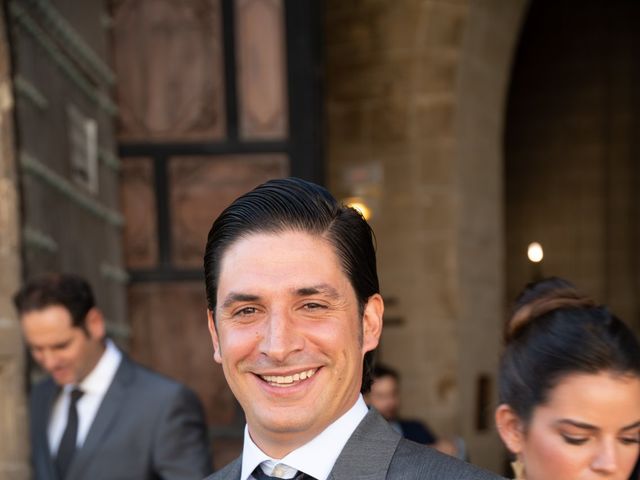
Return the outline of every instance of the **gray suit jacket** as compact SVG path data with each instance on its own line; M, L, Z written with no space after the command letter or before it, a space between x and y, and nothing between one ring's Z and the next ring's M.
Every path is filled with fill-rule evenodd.
M67 475L67 480L199 480L212 471L204 419L201 405L195 394L180 384L144 368L125 356L100 406L83 445L75 454ZM32 392L30 400L32 459L35 480L59 480L48 445L47 430L51 409L60 389L50 378L37 385Z
M497 480L501 477L436 451L428 447L404 439L372 408L351 436L337 460L329 476L329 480L446 480ZM241 471L241 457L222 469L204 480L239 480Z

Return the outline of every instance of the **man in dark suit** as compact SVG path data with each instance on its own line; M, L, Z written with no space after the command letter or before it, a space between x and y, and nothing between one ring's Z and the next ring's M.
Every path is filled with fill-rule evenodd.
M393 428L403 435L403 437L418 443L429 445L436 445L437 439L433 432L425 425L421 421L402 419L399 418L400 397L400 377L397 371L384 365L378 364L374 368L372 373L373 381L370 390L365 396L365 400L368 405L374 407L390 424Z
M289 178L269 181L233 202L215 221L209 233L204 259L209 323L216 361L222 365L227 382L244 410L247 421L242 456L208 479L213 480L261 480L266 475L282 478L349 479L424 479L428 480L467 479L491 480L499 477L404 439L374 409L368 410L360 392L368 387L372 351L377 347L382 327L383 303L379 290L371 228L356 210L340 205L324 188L302 180Z
M195 394L182 385L138 365L121 352L105 335L105 323L101 312L96 308L92 291L87 282L78 276L52 274L37 278L24 286L14 297L25 339L34 358L49 375L32 390L30 398L32 460L35 480L83 480L87 479L140 480L199 480L212 470L202 407Z

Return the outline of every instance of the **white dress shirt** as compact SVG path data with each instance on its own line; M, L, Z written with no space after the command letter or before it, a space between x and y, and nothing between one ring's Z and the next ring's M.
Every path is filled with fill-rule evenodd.
M102 401L117 371L122 359L122 354L109 338L107 339L105 351L92 371L77 386L85 393L77 402L78 419L77 446L79 449L84 442ZM56 456L59 445L67 423L68 412L70 400L70 393L76 385L65 385L55 402L50 417L48 428L48 438L51 455Z
M354 405L344 414L308 443L291 452L281 459L274 459L265 454L252 440L249 433L248 426L245 428L242 461L242 468L240 480L248 480L253 479L252 473L258 465L262 465L263 471L268 475L278 476L284 478L293 478L297 471L301 471L319 480L326 480L345 445L368 411L361 394Z

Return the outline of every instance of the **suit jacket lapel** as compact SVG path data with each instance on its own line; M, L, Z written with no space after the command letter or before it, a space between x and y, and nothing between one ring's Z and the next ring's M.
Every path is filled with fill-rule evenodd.
M377 411L371 409L361 422L346 444L331 472L329 479L336 480L350 480L354 478L372 480L384 480L389 466L401 437L398 433L393 430Z
M242 456L241 456L233 462L229 467L228 471L228 475L224 476L230 480L239 480L240 478L242 467Z
M121 410L121 407L127 394L127 389L129 385L133 380L135 373L133 366L126 356L123 356L121 363L112 382L101 403L83 445L76 453L69 468L68 477L70 480L87 478L81 473L90 462L102 442L103 438L114 424L114 419Z

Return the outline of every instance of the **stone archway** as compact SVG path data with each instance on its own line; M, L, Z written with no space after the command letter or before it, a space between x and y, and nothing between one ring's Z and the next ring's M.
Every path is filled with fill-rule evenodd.
M327 69L326 102L328 133L327 149L329 186L339 197L362 196L373 209L372 225L378 240L378 263L383 295L388 300L380 358L402 372L403 414L426 420L439 435L461 435L467 442L472 462L497 471L502 469L503 451L493 429L495 375L504 307L502 169L502 146L504 112L513 54L528 1L522 0L380 2L371 0L354 3L331 0L326 3L325 28Z
M490 394L496 390L494 381L505 311L503 187L503 138L505 127L505 115L513 58L520 36L520 32L529 4L529 0L490 0L471 3L465 29L465 36L460 55L457 96L456 126L458 201L457 248L460 311L459 318L459 342L462 353L459 364L460 407L464 435L475 460L496 471L502 468L502 450L497 436L477 428L483 414L493 427L493 410L497 399ZM490 413L481 411L489 407Z
M637 165L640 101L637 91L640 74L637 59L640 54L640 35L637 26L640 15L640 5L634 0L599 1L584 0L578 9L541 1L533 1L522 35L522 44L517 53L506 114L508 125L505 132L506 223L507 293L512 299L521 287L536 274L561 276L569 279L599 302L605 303L638 331L640 324L640 305L637 294L640 284L640 258L637 247L640 240L639 210L640 206L640 170ZM525 257L527 243L541 241L546 257L536 273Z

